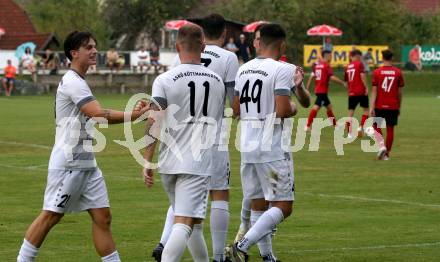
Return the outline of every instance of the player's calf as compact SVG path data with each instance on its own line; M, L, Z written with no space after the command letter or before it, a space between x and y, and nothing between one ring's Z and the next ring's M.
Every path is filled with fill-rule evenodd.
M38 248L43 243L44 239L53 226L55 226L60 220L65 215L61 213L57 213L50 211L42 211L39 215L34 221L28 229L25 235L25 239L26 239L31 243Z
M290 216L292 212L293 208L293 201L275 201L270 203L272 207L276 207L278 208L282 211L284 219Z
M60 213L56 213L51 211L42 211L39 215L34 221L28 229L26 233L21 247L17 258L17 262L23 262L34 261L38 253L40 247L44 240L44 239L53 226L54 226L60 221L64 214Z
M88 211L92 219L92 231L95 248L97 252L101 257L103 261L120 261L118 252L116 250L116 246L113 240L111 229L111 214L109 208L97 208L95 209L89 209Z

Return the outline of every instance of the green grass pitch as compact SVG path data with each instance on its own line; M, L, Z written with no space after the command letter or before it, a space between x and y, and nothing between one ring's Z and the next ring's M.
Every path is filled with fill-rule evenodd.
M331 128L323 129L319 152L309 152L306 148L294 154L295 168L296 196L293 215L281 224L274 239L274 251L281 261L440 261L440 161L438 136L440 128L440 101L432 88L422 92L420 86L429 77L423 76L408 79L408 91L404 97L403 108L395 134L395 141L390 161L382 162L375 161L375 153L362 153L359 140L344 147L345 156L337 156L333 145L333 133ZM15 261L25 231L42 207L50 149L54 141L53 96L25 97L0 98L0 261ZM104 173L110 197L113 217L113 234L123 261L151 261L151 251L159 240L168 202L158 176L154 188L149 190L144 187L140 173L141 169L130 155L128 150L113 142L114 138L124 140L123 127L120 125L101 130L107 137L107 146L103 152L97 153L98 164ZM100 261L94 249L91 237L91 224L87 213L64 216L61 223L52 230L41 249L38 261ZM231 201L231 220L228 240L232 241L238 227L241 202L241 189L239 177L239 154L234 150L231 154L232 178ZM111 95L97 95L98 100L106 107L123 109L129 96ZM338 118L346 115L346 95L337 88L330 95ZM256 246L251 251L251 261L259 261ZM205 237L210 250L210 239L209 226L205 226ZM299 117L307 117L309 110L300 109ZM141 135L142 128L140 124L134 128ZM192 261L187 252L184 261ZM317 116L326 116L323 110Z

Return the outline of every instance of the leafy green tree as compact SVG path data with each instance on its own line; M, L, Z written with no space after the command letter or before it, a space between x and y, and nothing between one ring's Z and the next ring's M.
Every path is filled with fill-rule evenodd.
M344 33L342 37L334 37L334 43L355 44L386 44L397 47L401 42L404 33L399 30L403 22L402 18L405 13L402 8L400 0L328 0L310 0L306 1L294 0L220 0L215 9L231 18L246 22L251 22L257 20L266 20L279 23L285 27L287 35L288 51L288 57L297 63L302 63L303 45L307 43L316 44L322 43L322 39L318 37L309 37L305 34L310 27L320 24L328 24L340 28Z
M322 22L334 25L342 29L344 33L343 41L353 44L380 44L389 43L400 38L401 33L398 29L402 23L402 16L403 10L401 6L401 1L397 0L364 0L360 1L354 0L343 0L337 1L324 0L320 1L314 1L312 21L316 23Z
M406 44L438 44L440 37L440 10L433 14L428 14L424 16L418 16L411 14L407 14L403 19L403 25L401 31L404 32L403 37L403 42Z
M160 42L160 29L163 28L165 21L169 19L174 19L186 16L193 6L196 0L110 0L106 0L103 5L103 9L102 13L104 18L105 23L109 25L112 31L112 38L116 39L122 35L126 35L125 48L134 48L134 44L140 33L147 33L150 38L157 43Z
M29 0L27 4L24 6L36 28L40 32L54 32L61 42L62 42L69 33L74 30L90 30L95 36L99 44L100 48L108 48L109 31L104 22L100 17L100 13L99 0Z

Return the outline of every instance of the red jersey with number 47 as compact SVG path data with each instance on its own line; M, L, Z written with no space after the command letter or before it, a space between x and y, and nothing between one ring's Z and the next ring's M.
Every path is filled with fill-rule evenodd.
M354 61L347 66L345 70L345 77L344 75L345 80L348 84L348 90L349 96L356 96L367 95L367 89L362 81L361 77L361 73L365 73L364 68L362 61Z
M325 62L321 62L315 66L313 70L313 73L315 77L315 94L327 94L328 92L330 78L333 74L331 67Z
M375 108L382 109L396 110L400 109L398 95L398 89L404 86L404 80L401 71L397 68L393 66L384 66L377 69L373 72L372 85L377 87L377 96L375 104Z

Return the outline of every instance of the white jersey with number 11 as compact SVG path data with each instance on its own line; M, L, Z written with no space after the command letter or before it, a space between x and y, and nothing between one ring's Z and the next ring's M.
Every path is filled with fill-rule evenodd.
M217 125L221 124L224 106L225 90L224 84L221 78L214 72L199 64L181 64L162 74L157 77L153 84L152 97L156 101L164 108L168 108L164 126L168 128L166 134L171 138L170 141L162 141L160 148L159 157L162 163L159 167L159 172L165 174L179 174L212 175L211 168L215 160L212 156L214 153L214 146L207 147L199 152L195 152L197 145L197 141L212 139L211 143L214 144L218 128L209 124L204 124L204 121L208 118ZM205 130L197 137L197 127L201 127Z

